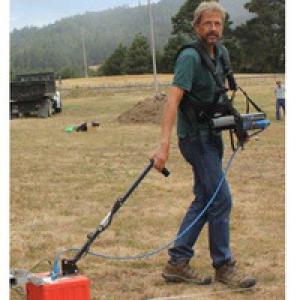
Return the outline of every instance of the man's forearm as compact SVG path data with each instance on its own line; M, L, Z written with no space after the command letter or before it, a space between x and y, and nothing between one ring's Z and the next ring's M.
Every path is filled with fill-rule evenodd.
M160 142L161 146L168 146L170 143L171 135L174 124L176 119L177 111L177 107L173 102L169 101L168 100L165 104L164 109L162 121L161 130L161 137Z
M178 106L182 98L184 91L177 87L172 87L170 91L168 99L165 105L162 119L160 144L154 153L151 157L154 161L154 167L160 171L164 167L169 155L169 149L171 137L172 129L174 125L176 118Z
M183 95L184 91L181 89L177 87L172 87L167 101L164 107L164 109L162 121L162 128L160 144L164 147L169 147L171 136L172 130L174 126L174 124L176 120L177 111L178 107Z

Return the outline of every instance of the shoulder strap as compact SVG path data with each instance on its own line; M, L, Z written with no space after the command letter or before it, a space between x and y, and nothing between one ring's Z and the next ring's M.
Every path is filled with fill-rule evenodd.
M227 90L221 77L219 73L217 73L215 64L214 63L206 50L202 45L200 40L191 43L183 46L177 53L176 60L180 54L184 49L191 48L195 49L200 57L201 60L207 68L212 75L216 83L217 89L212 105L209 107L204 107L203 104L193 103L192 104L189 100L189 104L183 99L180 104L181 109L186 116L190 123L194 123L190 121L195 121L199 118L198 113L200 113L206 119L211 117L208 114L215 112L213 108L216 108L218 100L220 95L226 94ZM223 66L225 75L231 69L230 64L228 52L226 48L222 45L221 49L223 58L222 61ZM238 117L238 114L226 96L224 100L225 104L224 108L228 112Z
M180 47L175 56L174 61L175 63L177 59L178 58L182 51L188 48L195 48L195 43L196 45L197 41L193 41L189 43L184 45L181 47Z
M216 71L216 67L208 53L199 40L195 45L194 47L203 61L206 66L213 76L214 79L219 89L219 93L225 93L226 91L226 89L222 80L218 73Z
M232 72L230 59L228 50L223 44L219 42L218 45L222 52L222 54L221 58L223 61L224 70L226 74L230 72Z
M231 65L229 53L227 49L222 43L218 43L218 44L221 49L222 53L222 57L223 65L227 80L228 80L229 89L233 91L237 91L238 88L235 80L233 71Z

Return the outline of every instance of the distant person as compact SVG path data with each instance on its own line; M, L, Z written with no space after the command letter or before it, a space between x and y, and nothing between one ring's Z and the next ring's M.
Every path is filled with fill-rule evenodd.
M208 203L215 191L222 176L223 141L221 132L213 129L209 126L213 108L211 104L224 102L224 94L220 94L213 76L205 64L201 63L202 59L195 48L190 47L180 50L175 65L173 82L164 109L162 123L161 136L158 147L152 156L154 160L154 167L161 171L168 159L170 147L172 129L177 118L177 132L179 148L187 163L191 165L194 177L194 193L195 197L187 211L179 229L178 236L186 230ZM197 273L190 265L190 261L194 255L194 246L204 225L208 223L209 246L212 265L215 271L215 280L230 286L242 288L248 288L256 285L256 279L251 276L247 276L240 271L233 256L230 245L230 218L232 203L231 192L225 179L214 201L200 220L175 242L173 247L168 250L169 259L162 273L163 278L168 282L181 282L199 284L210 284L212 280L211 276ZM195 10L193 24L198 44L206 53L215 65L219 76L225 76L224 62L222 53L226 50L218 43L222 37L226 13L221 5L216 1L208 2L204 1ZM208 111L196 112L196 101L198 105L207 104ZM179 199L174 199L170 206L176 206Z
M280 109L282 109L282 110L285 115L285 88L281 81L279 80L276 81L276 86L274 91L276 96L276 120L280 120Z

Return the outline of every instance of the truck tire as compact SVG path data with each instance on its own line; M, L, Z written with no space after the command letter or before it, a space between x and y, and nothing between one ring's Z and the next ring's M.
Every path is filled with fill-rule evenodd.
M49 98L47 102L48 102L48 117L51 117L53 113L53 104L51 100Z

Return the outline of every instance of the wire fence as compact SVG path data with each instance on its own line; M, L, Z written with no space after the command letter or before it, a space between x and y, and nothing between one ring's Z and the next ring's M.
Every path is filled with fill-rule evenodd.
M85 85L73 85L65 86L62 84L58 84L59 90L61 91L65 91L85 89L93 91L102 90L114 90L143 89L151 89L155 87L155 82L135 82L132 78L133 82L128 83L128 82L124 83L120 82L116 83L92 83ZM253 75L249 74L237 74L235 77L238 82L242 81L247 80L255 81L264 79L271 79L275 80L281 78L279 79L284 79L284 74L264 74L256 75L258 74ZM172 82L172 78L169 80L159 81L158 86L163 88L171 86Z

